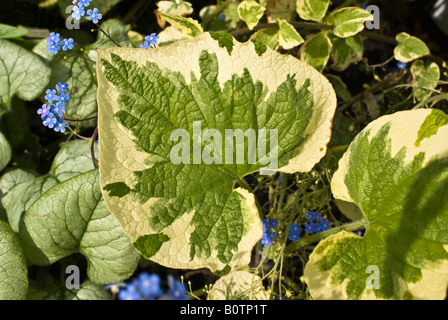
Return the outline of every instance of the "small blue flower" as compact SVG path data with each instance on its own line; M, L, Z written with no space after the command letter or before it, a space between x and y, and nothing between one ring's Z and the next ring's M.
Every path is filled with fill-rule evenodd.
M46 92L45 100L49 101L48 102L48 103L52 103L54 101L59 101L60 99L59 95L58 95L56 90L52 89L54 90L47 89Z
M312 222L307 222L306 224L305 222L305 227L304 231L311 235L312 234L316 232L316 227L314 223Z
M153 48L149 45L149 43L145 41L143 45L142 43L140 46L141 49L149 49Z
M224 21L225 21L226 18L224 14L222 13L220 13L217 17L219 20Z
M69 99L70 99L70 95L62 92L59 94L60 102L63 104L67 104Z
M265 248L266 247L275 244L278 238L274 229L278 226L278 219L272 219L268 221L266 218L262 221L263 230L263 234L262 237L261 242Z
M96 24L100 20L102 19L102 14L100 13L99 12L97 8L92 9L94 10L89 9L87 12L88 18L89 20Z
M317 233L325 231L331 229L330 224L331 223L327 220L325 220L321 222L318 226L318 228Z
M79 0L77 4L80 7L84 7L84 8L89 6L91 1L93 0Z
M58 84L56 86L56 90L57 90L61 92L66 92L68 89L68 84L60 82L58 82Z
M63 117L63 113L65 112L65 108L59 100L57 103L50 106L51 110L51 112L59 117Z
M54 43L58 43L59 41L60 34L59 33L51 32L49 37L47 39L47 45L53 44Z
M144 298L148 300L154 300L163 295L163 291L161 287L161 283L159 275L155 274L141 273L138 278L138 283L139 289Z
M79 6L81 7L75 5L72 9L72 11L73 11L71 15L74 19L78 20L82 19L80 18L85 15L85 12L82 6Z
M71 38L67 39L63 39L60 43L61 47L62 45L62 50L65 51L73 49L74 46L73 45L74 40Z
M402 70L406 69L407 65L407 63L405 62L397 62L396 67L397 65L397 68Z
M157 33L154 33L150 34L151 35L145 37L145 42L148 42L149 44L153 44L153 45L157 44L159 38L160 37L155 34Z
M51 112L44 118L43 125L48 127L50 128L54 128L55 123L56 125L57 120Z
M65 133L66 129L66 128L68 125L68 124L63 118L59 118L55 126L54 130L57 132Z
M288 239L293 241L294 242L298 241L300 238L300 236L299 235L302 229L298 224L291 224L290 227L290 231Z
M37 112L37 113L42 116L41 117L43 120L50 112L50 107L45 104L43 104L41 108L39 108Z
M58 43L54 42L56 43L51 43L51 44L49 43L47 48L47 52L55 54L57 54L60 49L61 49Z
M177 300L188 300L188 297L186 293L186 289L182 282L178 280L175 280L173 276L172 275L168 275L168 283L169 287L168 294L172 299Z
M131 284L127 284L126 287L118 292L118 299L121 300L141 300L141 294L140 296L138 285L135 283L129 283Z

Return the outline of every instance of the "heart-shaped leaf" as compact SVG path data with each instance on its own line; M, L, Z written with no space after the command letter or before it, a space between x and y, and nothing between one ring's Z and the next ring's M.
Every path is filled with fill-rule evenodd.
M258 23L262 16L264 15L265 7L261 5L254 1L242 1L238 6L238 13L240 18L247 24L248 28L252 30Z
M11 100L15 94L22 100L30 101L38 97L40 93L44 90L49 81L51 73L51 69L35 54L7 40L0 39L0 83L3 83L0 87L0 104L9 108L11 107Z
M32 204L25 215L19 231L23 249L28 260L32 263L38 265L48 265L62 258L75 252L80 252L85 255L89 263L87 272L90 280L96 283L103 284L118 282L128 278L135 270L139 257L132 245L115 218L109 213L103 200L99 187L98 170L91 170L60 183L46 192L36 201Z
M437 64L434 62L426 64L424 61L419 59L413 62L410 70L413 77L415 86L414 88L414 96L418 101L422 101L429 97L433 92L435 88L440 77L440 70Z
M100 178L104 196L109 209L118 219L136 247L145 257L164 265L176 268L196 268L207 267L215 271L226 270L249 263L252 247L262 236L262 227L254 196L245 189L235 187L245 185L243 177L264 168L290 172L310 170L324 155L330 135L331 120L335 109L335 94L329 82L313 68L291 56L279 54L267 48L263 53L257 52L253 42L239 43L229 35L206 33L195 38L151 50L116 48L98 50L99 114L100 158L108 160L100 163ZM243 141L251 139L247 144L233 137L237 132L249 135ZM274 164L277 153L278 167Z
M297 11L300 17L305 20L313 20L311 21L321 22L325 16L327 11L330 4L330 0L297 0Z
M397 34L395 38L398 43L394 50L394 56L396 60L403 62L409 62L421 57L428 55L430 52L428 48L425 43L416 37L410 35L404 32Z
M363 237L343 231L320 242L311 255L304 274L312 297L316 299L373 299L445 299L448 282L448 146L446 142L448 138L447 116L439 110L426 109L400 112L379 118L368 125L354 140L342 158L332 180L332 190L335 198L356 204L363 212L366 231Z
M345 7L332 12L325 19L325 23L329 24L333 26L333 31L336 36L343 38L350 37L355 35L364 29L364 23L367 21L373 21L373 15L367 11L363 9L355 7Z

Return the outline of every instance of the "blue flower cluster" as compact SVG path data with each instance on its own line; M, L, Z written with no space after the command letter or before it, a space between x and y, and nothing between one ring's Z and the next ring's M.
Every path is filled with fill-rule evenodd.
M59 33L51 32L49 37L47 39L47 52L51 53L56 54L61 50L61 46L63 51L71 50L74 46L73 45L74 40L72 38L64 39L60 40L60 35Z
M310 235L313 234L322 232L330 229L330 221L323 219L321 214L319 213L308 211L306 215L306 219L307 221L304 226L304 231ZM273 219L269 220L265 219L262 222L263 229L263 233L261 241L264 247L269 247L267 246L274 245L277 241L277 234L276 229L278 225L278 219ZM303 228L297 223L293 224L290 224L289 233L288 239L294 242L300 241L300 234Z
M276 243L278 237L276 233L275 229L278 225L278 219L273 219L269 220L265 219L262 222L263 229L263 233L261 241L261 242L265 248Z
M37 112L41 117L43 121L43 125L49 128L53 129L57 132L65 133L68 123L64 120L65 106L71 96L67 93L68 89L68 84L60 82L56 85L56 89L51 90L51 89L46 90L46 94L45 99L47 103L43 104L41 108L39 108Z
M153 33L145 37L144 45L143 43L142 45L141 43L140 48L145 49L149 49L153 47L153 46L157 44L159 37L159 36L155 34L157 33Z
M298 224L291 224L290 227L290 232L288 238L290 240L294 242L298 241L300 238L300 236L299 235L302 229Z
M160 276L156 274L150 274L146 272L142 273L130 283L125 285L118 293L118 299L121 300L188 300L185 287L180 280L175 280L173 276L168 275L168 286L169 288L166 292L162 289Z
M92 0L73 0L74 7L72 9L72 13L71 15L74 19L79 20L86 14L85 8L87 8L90 4ZM97 8L87 10L87 16L89 20L96 24L102 19L102 15Z
M305 227L304 231L311 235L312 234L319 233L330 229L330 222L327 220L323 219L321 214L319 213L308 211L306 215L307 222L305 223Z

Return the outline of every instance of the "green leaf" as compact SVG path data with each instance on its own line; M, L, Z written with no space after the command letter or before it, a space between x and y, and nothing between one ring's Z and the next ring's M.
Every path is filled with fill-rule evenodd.
M182 41L175 46L166 46L149 50L133 50L122 48L98 50L99 113L100 158L109 160L100 164L100 179L104 197L109 208L121 223L125 231L143 255L160 264L176 268L196 268L207 267L214 271L226 270L249 263L253 245L261 239L262 228L253 194L241 187L244 176L268 166L257 160L255 164L248 161L249 146L234 145L229 149L232 157L237 152L244 155L245 162L240 164L226 162L224 153L205 140L199 143L197 138L183 140L205 159L192 164L192 154L184 153L186 163L177 164L175 149L181 144L169 138L175 129L184 129L191 138L194 130L216 129L216 144L223 141L226 129L278 130L278 167L284 172L308 171L325 155L336 98L329 82L310 66L288 55L282 55L267 48L264 53L257 52L253 42L240 43L234 40L230 55L229 43L206 33L195 38ZM213 163L207 162L215 148Z
M75 140L63 146L55 157L51 169L51 173L61 182L80 174L94 169L89 141L81 140ZM99 159L99 152L96 141L94 144L95 157Z
M194 12L193 11L192 4L189 2L181 0L173 0L171 1L159 1L155 4L157 4L157 12L160 13L175 15L180 16L185 16L190 14Z
M191 18L188 18L180 16L172 15L161 13L158 14L162 17L163 21L164 20L171 24L171 25L177 29L182 32L189 38L195 37L203 33L203 30L200 24L195 20Z
M330 38L332 43L332 47L331 56L333 63L331 67L337 71L343 71L347 69L350 64L358 62L362 60L364 50L363 39L361 35L357 35L350 37L344 38L340 38L330 34Z
M263 15L264 15L265 7L261 5L254 1L242 1L238 6L238 12L239 16L247 25L250 30L251 30L256 26Z
M36 55L17 45L6 40L0 39L0 81L2 84L0 87L0 104L10 108L12 98L16 95L23 100L30 101L38 97L41 92L45 89L50 79L51 69Z
M208 300L269 300L270 292L263 287L262 280L258 275L245 271L235 271L222 277L214 284L207 297Z
M431 53L425 43L416 37L410 35L404 32L397 34L395 38L398 43L394 50L394 56L396 60L403 62L409 62L424 56L425 56Z
M108 33L111 38L120 45L124 47L133 47L132 43L128 37L128 33L131 29L130 25L123 24L120 20L114 19L110 19L105 21L101 24L101 28ZM97 41L92 44L89 48L93 52L99 48L107 48L116 46L117 45L108 38L103 32L98 32L98 36Z
M355 139L340 161L331 183L334 198L357 204L363 214L366 231L363 237L343 231L325 239L315 248L305 269L304 276L313 299L445 299L448 282L448 192L448 150L446 142L448 135L448 124L440 125L432 113L440 117L441 111L426 109L399 112L379 118L368 125ZM432 126L431 133L422 140L420 130L427 131ZM421 143L416 147L416 140Z
M21 26L16 27L0 23L0 38L5 39L18 38L27 35L29 32L29 30Z
M80 252L87 258L88 264L87 272L90 280L99 284L104 284L118 282L128 278L134 271L137 266L139 256L122 230L116 219L110 214L102 197L99 187L98 170L92 170L74 177L56 185L43 194L28 210L20 227L19 234L26 257L31 263L42 266L51 264L58 260L75 252Z
M27 300L99 300L111 300L111 297L108 291L104 289L104 286L93 283L88 279L81 284L79 289L67 289L64 285L64 287L59 286L55 283L50 283L38 284L34 282L30 282L30 286L28 290Z
M291 49L299 45L304 42L303 38L300 35L295 28L295 27L288 23L287 21L279 19L277 23L279 27L279 32L278 36L279 40L279 45L281 46L285 49Z
M6 171L0 179L0 191L5 194L14 186L18 184L26 182L32 180L37 177L38 174L33 170L17 168L11 168Z
M65 117L68 119L83 119L96 116L97 112L97 103L96 99L97 85L96 78L94 74L95 70L94 64L81 58L75 57L69 57L65 60L62 56L58 56L51 64L53 71L49 87L54 88L58 82L68 83L70 98L66 106L66 112ZM95 120L80 122L78 127L84 126L85 127L94 126L96 122Z
M28 285L28 272L25 258L22 252L19 240L17 236L5 222L0 221L0 259L1 263L0 274L0 300L12 300L25 299L26 297Z
M25 213L29 208L44 192L58 183L58 180L52 176L47 174L25 182L17 184L10 189L2 198L1 201L7 213L9 223L11 227L15 232L19 232L19 227Z
M436 62L434 62L427 64L422 60L417 60L412 63L410 70L414 80L413 82L415 86L413 89L414 93L414 97L419 101L422 101L426 99L433 93L436 86L440 77L440 70Z
M329 6L331 0L297 0L297 11L300 17L305 20L313 20L311 21L321 22L325 16Z
M276 25L268 28L264 28L257 31L252 35L250 39L261 43L269 47L274 50L277 48L279 41L279 29L278 25Z
M332 48L332 43L328 35L328 31L321 31L310 38L306 40L305 44L301 47L301 60L305 61L311 65L319 71L322 72L326 65L329 59Z
M4 135L0 131L0 171L1 171L7 166L11 159L12 153L11 147L8 141Z
M364 25L366 21L373 21L373 15L363 9L355 7L345 7L332 12L325 18L325 23L333 26L333 31L335 35L341 38L345 38L350 37L355 35L364 29Z

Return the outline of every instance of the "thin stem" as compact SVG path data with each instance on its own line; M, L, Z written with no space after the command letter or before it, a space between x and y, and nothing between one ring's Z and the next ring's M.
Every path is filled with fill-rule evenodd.
M102 29L101 26L96 23L95 24L102 33L106 35L106 37L110 40L116 45L119 47L121 47L121 45L116 42L116 41L111 38L111 36Z
M97 126L94 131L90 140L90 147L92 159L93 164L95 168L99 168L98 162L97 161L95 157L94 145L96 137L97 137L98 133L98 126Z
M335 234L341 231L353 231L361 229L365 229L368 223L364 220L360 220L355 222L342 225L320 233L312 235L302 238L296 242L288 245L285 249L285 253L290 253L302 247L310 244L324 239L331 235Z
M371 65L369 65L366 58L364 58L364 61L366 65L367 70L373 70L380 67L381 68L384 70L384 67L389 63L396 57L392 56L384 62L382 63Z
M83 136L78 134L69 126L66 127L75 135L79 138L85 140L91 140L91 138Z
M78 122L92 120L97 118L97 116L92 116L92 117L81 119L72 119L64 118L65 120L74 122Z
M79 55L75 53L71 52L67 52L68 54L72 56L81 58L85 60L93 63L96 64L96 61L93 60L87 57Z

